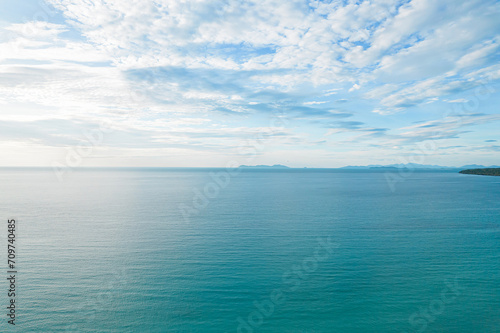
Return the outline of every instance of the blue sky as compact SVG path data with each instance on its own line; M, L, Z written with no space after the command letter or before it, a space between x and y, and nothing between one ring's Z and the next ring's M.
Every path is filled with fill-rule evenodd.
M500 47L500 1L465 0L284 1L271 0L253 1L138 1L89 1L61 0L12 2L0 0L0 166L224 166L229 163L248 164L284 164L295 167L338 167L349 165L387 164L412 162L456 166L467 164L500 164Z

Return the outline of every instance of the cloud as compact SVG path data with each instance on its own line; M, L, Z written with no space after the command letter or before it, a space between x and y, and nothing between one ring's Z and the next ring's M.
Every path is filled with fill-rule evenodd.
M315 105L327 103L326 101L312 101L310 102L305 102L302 104L307 105Z
M170 1L108 0L104 1L48 0L57 12L49 21L3 23L0 27L0 102L4 121L5 137L14 140L38 140L48 145L61 146L78 143L78 124L84 127L104 119L113 119L120 128L115 136L117 145L151 149L163 145L187 149L190 145L197 149L230 150L245 137L269 132L270 118L277 115L291 122L283 135L297 145L326 145L320 137L327 130L328 143L344 141L347 147L376 148L410 145L423 140L456 140L495 120L496 86L500 77L498 58L500 39L500 3L494 0L444 1L417 0L336 1L279 0ZM443 103L471 103L474 89L487 84L490 94L481 101L481 114L435 120L443 105L448 108L459 107ZM10 131L15 122L23 123L23 135ZM66 120L68 131L56 132ZM476 135L492 135L489 129ZM452 142L446 146L464 149Z
M438 120L429 121L408 127L404 127L399 129L398 139L404 143L414 143L429 140L439 140L453 138L459 138L461 134L464 134L470 132L462 129L465 127L477 126L482 124L500 121L500 115L498 114L490 115L488 114L472 113L470 114L454 115Z
M35 40L43 40L50 41L58 37L58 35L69 30L65 25L57 24L41 21L30 21L25 23L13 24L4 29L11 32L17 36L21 37L26 38L32 41Z
M444 100L445 102L452 103L465 103L469 101L469 100L462 98L458 99L450 100Z
M464 68L473 66L477 66L477 64L486 61L488 57L492 56L498 48L499 37L487 41L475 46L474 50L462 56L456 63L456 68Z
M188 150L229 150L236 151L241 147L255 141L262 145L272 145L278 142L284 143L292 141L297 143L305 140L286 129L279 129L271 127L241 127L227 128L220 126L209 127L203 126L207 121L202 119L196 120L191 119L191 121L179 121L175 124L168 122L139 120L110 122L113 130L108 133L99 132L102 136L102 141L99 145L100 148L126 149L139 148L147 149L156 148L180 148ZM17 142L42 145L49 147L68 147L81 145L85 147L89 145L89 135L91 136L99 130L101 124L91 119L53 119L17 121L0 121L0 136L4 142Z
M449 142L448 140L460 139L462 136L472 132L471 127L492 123L500 120L500 115L497 114L493 115L477 113L454 115L435 120L420 122L414 125L397 128L380 128L367 126L364 122L356 121L338 121L330 123L326 136L334 135L344 135L341 137L333 137L332 143L341 146L348 146L354 144L366 144L375 147L388 149L392 150L394 146L409 147L414 147L415 145L425 141L433 141L437 148L445 150L450 149L461 149L467 145L439 146L441 142ZM345 134L354 134L355 135L346 137Z
M404 108L388 108L386 109L378 109L372 110L372 112L381 115L389 115L394 114L402 110Z
M421 81L415 84L403 88L395 92L390 93L385 97L380 100L380 104L388 108L400 108L399 110L416 106L423 103L437 101L442 96L461 93L476 87L483 86L488 83L485 76L480 76L470 77L466 78L461 78L461 79L441 77L434 77L430 79ZM458 99L453 102L462 101L466 99ZM492 88L488 87L486 89L491 92Z
M362 87L360 85L356 84L354 84L349 90L349 92L356 91L354 90L358 90Z
M473 69L495 51L498 42L491 33L500 27L494 15L500 6L493 1L471 1L458 5L453 1L436 2L427 0L399 1L393 0L355 3L291 1L235 1L213 2L185 1L181 2L161 1L112 1L83 2L71 0L50 0L51 4L66 16L69 24L86 38L87 43L76 43L74 55L67 53L73 47L66 41L62 41L65 61L80 53L89 59L90 45L94 50L96 62L107 58L117 68L128 73L135 70L167 69L179 80L191 79L196 86L209 83L200 68L226 81L226 87L232 88L229 82L240 85L246 76L255 85L249 89L261 89L258 85L266 84L272 89L283 91L309 82L315 85L337 84L343 82L353 82L349 92L362 89L362 82L393 80L401 87L407 85L401 92L386 96L395 85L386 82L384 89L376 88L364 95L381 103L376 109L416 106L429 98L447 95L460 87L467 88L467 81L457 77L451 83L444 73L464 68ZM9 26L10 32L29 29L36 32L30 36L57 36L68 28L62 25L30 22L23 29L18 25ZM156 84L148 94L162 95L166 90ZM446 55L436 58L434 51L437 47ZM420 88L433 90L434 94L418 92ZM197 96L208 96L213 92L199 91ZM443 83L451 86L447 88L433 89ZM127 74L129 80L142 79ZM467 23L481 16L474 25ZM202 91L214 88L204 85ZM460 34L457 29L468 29Z
M365 140L369 138L378 137L385 134L384 133L389 129L385 128L375 128L367 126L364 122L358 121L335 121L333 122L325 123L325 127L329 128L325 136L330 136L335 134L350 133L355 133L358 135L347 140L343 140L342 142L348 142L361 141Z

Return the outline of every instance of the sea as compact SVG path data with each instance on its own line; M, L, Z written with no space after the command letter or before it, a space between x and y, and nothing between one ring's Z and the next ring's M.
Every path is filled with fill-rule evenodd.
M391 170L171 168L87 168L67 170L62 174L56 170L39 168L1 168L0 173L0 215L4 222L0 230L0 332L224 332L244 333L261 332L328 333L432 332L467 333L500 332L500 177L464 175L454 171ZM14 275L15 297L8 296L11 286L10 275ZM14 324L9 323L13 298L15 303ZM16 230L7 230L13 219ZM13 258L14 266L8 267L8 258Z

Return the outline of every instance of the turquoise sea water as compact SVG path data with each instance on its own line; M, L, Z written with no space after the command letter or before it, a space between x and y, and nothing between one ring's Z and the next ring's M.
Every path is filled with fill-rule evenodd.
M0 174L0 213L5 225L1 232L0 277L6 275L6 220L17 219L17 314L15 332L333 332L500 332L500 177L462 175L454 172L416 172L406 175L390 188L384 172L340 172L332 170L248 170L229 177L220 170L196 169L110 169L82 170L66 174L61 183L51 170L23 169L1 169ZM6 311L8 282L3 278L0 306ZM7 314L2 314L0 332L15 331L7 323Z

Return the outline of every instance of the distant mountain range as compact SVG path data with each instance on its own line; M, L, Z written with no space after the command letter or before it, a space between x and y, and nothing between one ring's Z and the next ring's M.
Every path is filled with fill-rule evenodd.
M401 164L379 165L357 166L346 166L339 169L403 169L401 168L410 169L469 169L490 168L499 168L499 166L486 166L474 164L470 165L466 165L459 167L453 167L434 165L427 165L411 163L406 164Z
M493 168L500 168L500 166L486 166L474 164L470 165L466 165L459 167L453 167L434 165L427 165L411 163L406 164L402 164L379 165L355 166L347 166L339 168L331 168L334 169L365 170L374 169L423 169L430 170L428 169L438 170L461 170L470 169ZM240 168L267 169L290 169L290 167L284 165L278 164L273 165L258 165L252 166L244 165L240 165Z
M264 168L283 169L289 169L289 167L287 166L282 165L278 164L276 164L271 166L267 165L254 165L256 166L241 165L238 167L243 168L260 168L260 169Z

